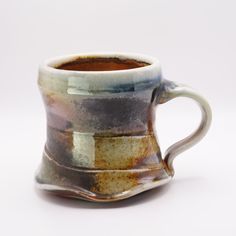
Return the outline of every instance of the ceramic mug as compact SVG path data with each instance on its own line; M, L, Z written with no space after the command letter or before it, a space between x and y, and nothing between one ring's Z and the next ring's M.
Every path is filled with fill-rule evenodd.
M101 201L106 202L124 199L144 191L164 184L170 181L174 174L173 161L177 155L197 143L206 134L211 122L211 110L206 100L187 86L163 79L159 60L148 56L125 53L100 53L95 54L72 55L48 60L40 66L38 82L46 109L47 119L47 139L43 154L42 162L36 176L36 183L39 188L65 196L85 199L92 201ZM187 97L196 101L200 107L202 114L200 125L192 134L168 148L163 158L160 149L154 124L156 106L177 97Z

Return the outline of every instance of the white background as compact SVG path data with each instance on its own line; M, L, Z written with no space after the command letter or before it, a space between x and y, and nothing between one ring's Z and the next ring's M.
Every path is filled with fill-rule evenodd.
M105 0L93 1L69 0L65 1L33 0L0 0L0 108L1 129L0 140L1 145L0 182L0 235L109 235L228 235L236 235L236 181L235 132L236 112L235 108L236 94L236 58L236 5L234 0L177 0L152 0L148 1L128 0ZM177 157L175 163L176 175L172 182L165 187L153 190L121 202L109 204L90 203L78 200L69 200L46 195L34 189L34 173L40 162L43 146L46 139L46 125L44 107L37 86L37 68L39 63L46 58L72 53L91 52L95 51L117 51L142 53L159 58L165 78L191 85L207 98L213 109L213 123L208 134L201 143ZM157 128L160 142L163 152L169 145L190 133L198 125L200 113L194 103L185 99L177 99L157 108Z

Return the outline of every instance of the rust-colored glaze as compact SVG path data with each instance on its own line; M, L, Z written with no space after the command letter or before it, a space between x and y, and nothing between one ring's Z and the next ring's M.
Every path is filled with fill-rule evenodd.
M37 176L37 181L45 185L50 184L53 179L53 185L61 186L67 189L71 189L71 191L63 190L63 193L68 196L79 197L76 195L76 191L80 191L80 197L83 198L92 200L94 194L97 199L111 199L114 195L114 200L117 194L120 194L138 187L138 186L155 181L161 180L169 177L168 176L162 163L152 169L148 169L144 171L141 168L140 171L130 169L126 171L116 170L99 171L97 170L91 171L87 169L83 170L83 169L67 167L50 158L47 153L44 153L43 160L40 171ZM59 190L58 194L62 193ZM78 190L76 186L79 186ZM54 193L58 193L55 190Z
M148 63L140 61L128 59L110 58L87 57L86 57L81 57L69 62L61 64L62 65L57 66L57 69L69 70L78 71L110 71L117 70L132 69L142 67L149 65Z
M129 136L117 137L95 138L95 168L104 169L128 169L133 168L140 164L147 158L152 156L160 151L155 139L154 135L148 135L144 136ZM154 163L149 163L154 165L158 163L157 159L152 161Z
M95 192L104 195L112 195L126 191L138 185L138 182L137 173L127 172L117 172L113 171L115 172L100 172L95 175L95 184L91 189L92 192Z
M71 165L79 167L102 169L125 169L147 167L156 166L161 160L159 147L153 134L144 136L128 136L106 137L83 135L77 135L77 140L81 140L79 143L87 147L81 146L82 149L78 149L74 140L75 136L71 130L62 131L48 126L48 139L46 147L49 154L56 160L67 165ZM84 148L88 150L87 154L83 152ZM94 162L91 155L94 151ZM81 161L77 161L77 157L80 158ZM86 162L85 158L89 158Z

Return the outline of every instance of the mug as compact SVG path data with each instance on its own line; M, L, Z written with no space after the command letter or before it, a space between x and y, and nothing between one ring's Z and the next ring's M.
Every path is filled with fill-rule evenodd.
M198 142L206 134L211 122L211 110L206 100L187 86L163 79L159 61L151 57L137 54L121 53L95 53L93 54L81 54L65 56L48 60L40 66L39 71L38 83L46 109L47 121L47 139L41 164L36 176L36 183L39 188L48 191L64 196L99 202L109 202L124 199L153 188L168 183L174 176L173 161L176 156ZM157 106L177 97L186 97L195 100L200 107L202 115L200 125L192 134L168 148L163 158L160 149L154 124Z

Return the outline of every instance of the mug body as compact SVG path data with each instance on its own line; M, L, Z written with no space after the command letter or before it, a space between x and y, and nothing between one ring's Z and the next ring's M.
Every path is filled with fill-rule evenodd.
M44 150L42 163L37 174L36 179L38 186L43 189L55 192L62 195L81 198L93 201L108 201L119 200L168 182L171 178L161 155L154 124L158 94L162 89L162 78L160 64L156 59L142 55L119 53L71 55L49 60L40 66L38 83L45 104L47 119L47 139Z

